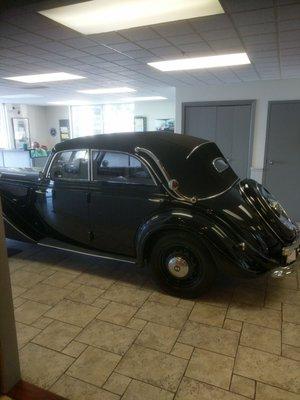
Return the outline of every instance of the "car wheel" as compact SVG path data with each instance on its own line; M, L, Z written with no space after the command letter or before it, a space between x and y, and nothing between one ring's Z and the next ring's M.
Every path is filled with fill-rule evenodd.
M152 250L150 261L151 267L153 271L155 279L161 288L169 293L180 297L191 298L197 297L211 286L216 274L216 269L212 258L206 248L193 237L183 232L166 234L157 241Z

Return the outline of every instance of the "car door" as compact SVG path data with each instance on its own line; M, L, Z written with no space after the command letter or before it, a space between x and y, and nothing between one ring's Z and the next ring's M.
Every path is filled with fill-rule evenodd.
M143 165L139 159L126 153L109 151L98 151L92 151L92 166L91 199L90 209L91 217L91 228L93 236L93 247L103 251L132 256L135 254L135 239L137 230L142 224L162 207L166 196L159 185L155 181L150 174L149 170Z
M78 244L89 244L90 239L89 234L89 150L68 150L57 153L54 157L47 175L41 182L36 193L36 207L41 217L48 227L49 234L57 239L78 242Z

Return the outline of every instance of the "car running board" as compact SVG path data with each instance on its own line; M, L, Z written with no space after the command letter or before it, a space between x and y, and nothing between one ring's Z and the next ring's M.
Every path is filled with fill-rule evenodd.
M137 262L134 258L107 253L103 253L96 251L87 249L74 245L63 242L50 238L45 238L40 241L37 244L41 246L66 251L74 253L86 255L102 259L106 259L124 262L134 264Z

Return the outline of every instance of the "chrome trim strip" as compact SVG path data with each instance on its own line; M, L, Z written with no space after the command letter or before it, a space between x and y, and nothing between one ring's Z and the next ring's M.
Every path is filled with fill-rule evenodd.
M23 236L30 240L31 241L36 242L35 240L31 238L26 234L19 229L10 221L9 221L7 217L3 214L3 219L18 232Z
M202 143L191 150L191 151L186 158L186 159L190 159L188 158L192 156L191 155L201 147L204 145L206 145L214 142L208 141L203 143Z
M212 162L212 163L214 167L218 173L221 173L228 169L230 165L229 164L227 160L226 161L224 157L219 157L215 158ZM225 162L226 166L227 167L222 170L223 171L218 170L217 166L216 168L216 162L219 160L221 160Z
M221 192L217 193L218 194L213 195L203 198L197 198L197 201L209 200L210 199L217 197L227 192L228 191L240 181L240 178L237 178L230 186Z
M39 242L37 242L38 245L43 247L52 248L78 254L86 255L91 256L96 258L107 259L116 261L120 261L129 263L134 264L137 262L135 261L131 261L131 260L120 257L114 257L106 255L97 254L88 252L89 251L84 251L71 249L61 246L48 244Z

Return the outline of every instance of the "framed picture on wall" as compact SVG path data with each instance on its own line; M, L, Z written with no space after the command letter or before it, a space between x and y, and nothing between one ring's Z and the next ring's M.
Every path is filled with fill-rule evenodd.
M169 133L174 133L174 119L170 119L170 118L168 119L156 119L155 122L156 131L168 132Z
M143 116L135 116L134 119L134 131L137 132L145 132L147 129L147 118Z
M18 149L26 149L30 147L30 135L29 122L28 118L12 118L13 133L14 137L15 148Z

